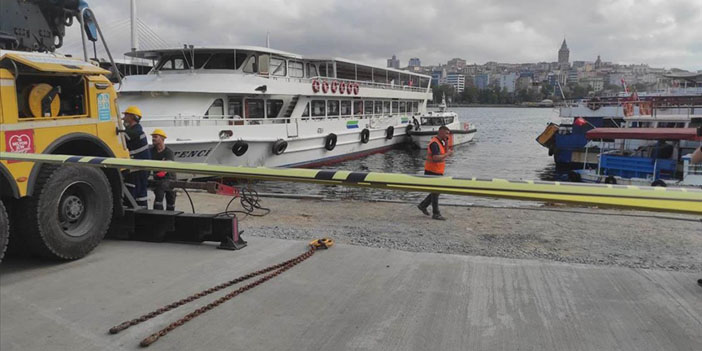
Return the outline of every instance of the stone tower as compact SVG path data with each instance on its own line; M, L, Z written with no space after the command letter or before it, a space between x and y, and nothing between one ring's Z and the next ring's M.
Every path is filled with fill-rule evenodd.
M565 68L569 67L569 50L567 46L565 38L564 39L561 46L561 47L558 52L558 62L560 67Z

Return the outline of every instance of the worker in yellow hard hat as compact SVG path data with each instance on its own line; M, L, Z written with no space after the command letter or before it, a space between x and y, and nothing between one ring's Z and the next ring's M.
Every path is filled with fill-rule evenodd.
M171 186L170 181L175 180L175 174L171 172L161 171L153 171L153 190L155 197L153 209L160 210L164 210L163 206L164 194L166 201L166 210L174 210L176 196ZM165 145L166 133L160 129L156 129L151 132L152 140L152 144L150 150L152 160L159 160L174 161L174 152Z
M129 106L123 113L124 115L122 119L125 129L117 131L125 133L126 144L132 159L151 159L147 136L139 122L142 117L142 113L138 107L134 106ZM136 171L131 171L125 177L125 185L127 186L139 207L147 208L147 193L148 171L138 170Z

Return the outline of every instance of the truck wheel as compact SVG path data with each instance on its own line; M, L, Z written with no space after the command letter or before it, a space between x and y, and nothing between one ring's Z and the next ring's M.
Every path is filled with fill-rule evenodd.
M32 253L48 258L67 260L77 259L86 255L97 246L104 237L111 221L113 204L109 181L103 172L94 168L70 166L44 166L36 182L34 195L24 203L20 213L26 214L25 220L18 223L19 230Z
M2 201L0 199L0 262L1 262L8 244L9 238L9 219L8 214Z

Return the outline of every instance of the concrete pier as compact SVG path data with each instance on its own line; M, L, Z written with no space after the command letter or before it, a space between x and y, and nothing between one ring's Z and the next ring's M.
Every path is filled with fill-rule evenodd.
M702 288L696 285L697 274L666 271L428 253L417 253L342 244L316 254L298 266L183 325L148 348L155 350L430 350L702 350ZM232 289L179 308L113 336L106 331L114 325L211 286L303 253L307 242L249 237L249 247L237 252L216 250L213 243L198 245L117 241L106 241L89 256L78 261L61 264L42 263L31 260L12 260L2 264L0 279L0 350L135 350L143 338Z

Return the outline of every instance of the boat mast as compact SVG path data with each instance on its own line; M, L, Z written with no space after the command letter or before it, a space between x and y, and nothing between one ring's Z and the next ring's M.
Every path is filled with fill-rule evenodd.
M130 0L131 16L131 51L134 51L138 50L138 40L136 26L137 17L136 14L136 0Z

